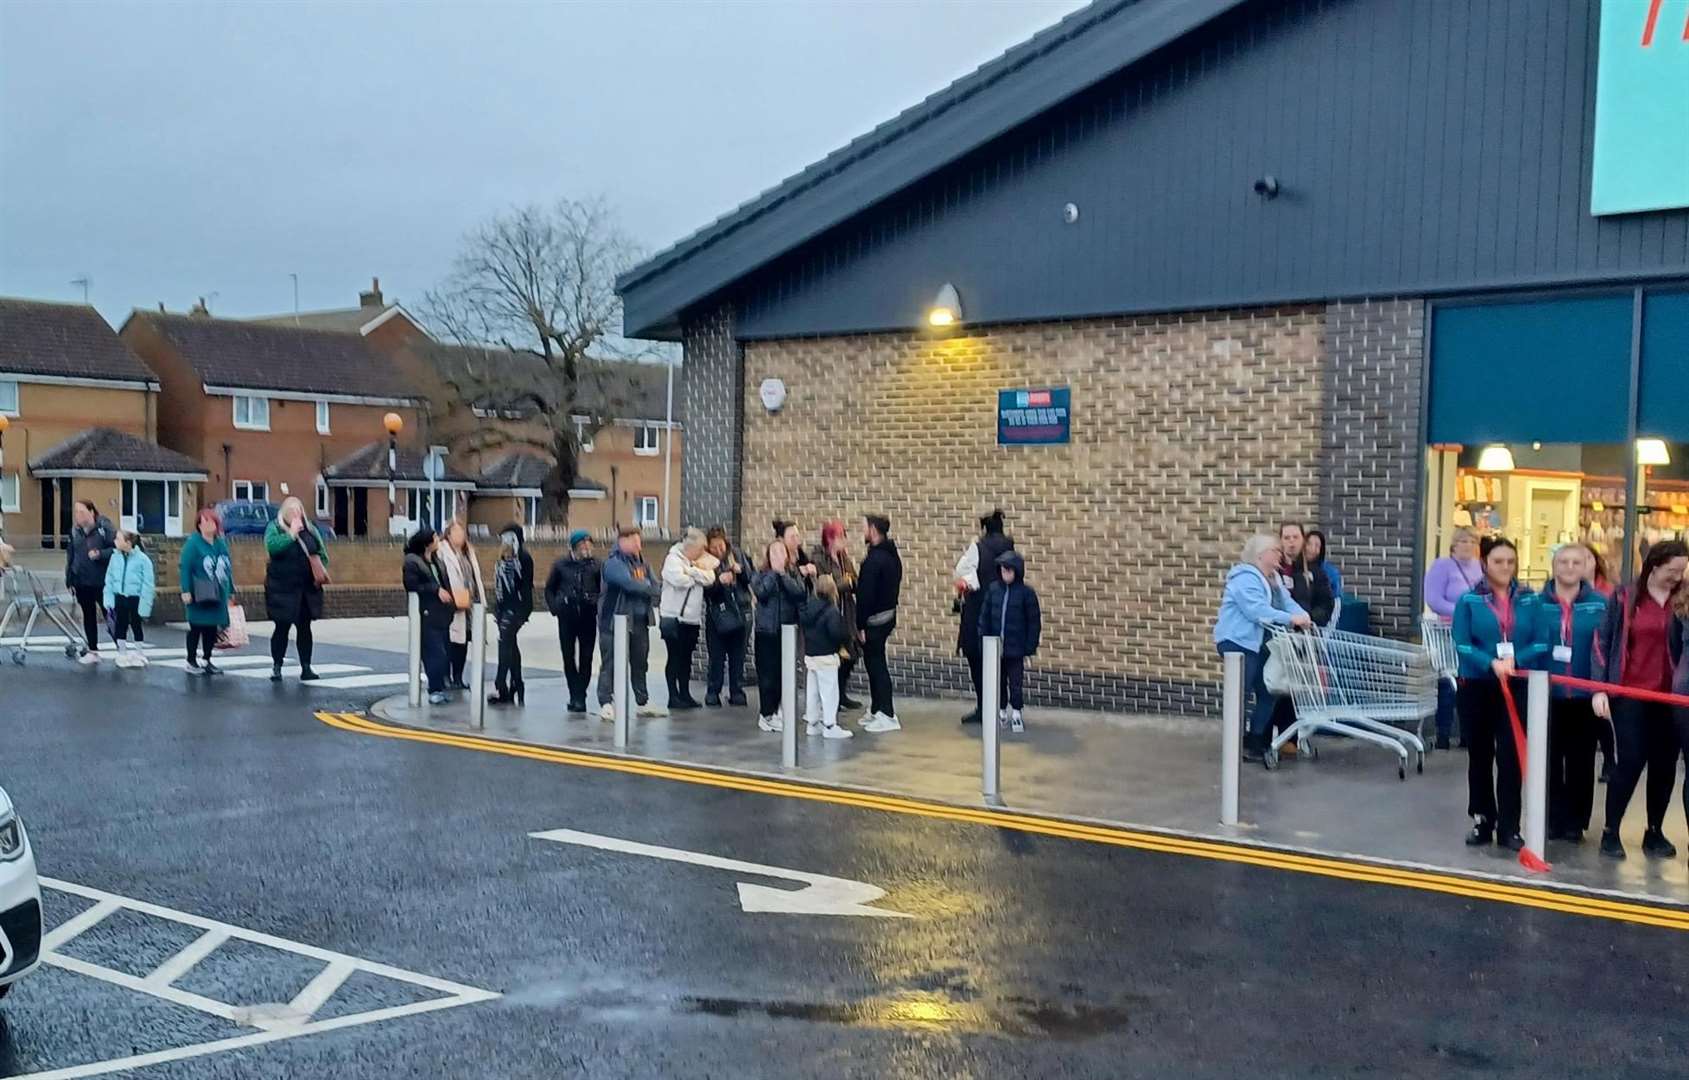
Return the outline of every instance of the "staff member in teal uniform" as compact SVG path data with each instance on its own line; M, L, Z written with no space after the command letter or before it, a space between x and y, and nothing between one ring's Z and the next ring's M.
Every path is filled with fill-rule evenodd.
M1539 594L1533 632L1536 666L1555 674L1589 680L1595 651L1594 644L1608 601L1583 578L1591 552L1581 544L1573 543L1558 547L1552 559L1552 577ZM1595 755L1598 727L1606 724L1593 713L1589 692L1555 685L1551 692L1547 791L1548 839L1580 844L1591 819L1595 781Z

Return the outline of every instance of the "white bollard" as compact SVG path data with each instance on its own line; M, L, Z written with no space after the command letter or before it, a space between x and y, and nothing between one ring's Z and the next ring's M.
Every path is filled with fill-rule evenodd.
M625 614L616 614L613 619L612 664L611 675L613 679L612 702L614 721L614 745L616 749L626 749L629 741L630 716L632 707L629 678L629 617ZM600 678L605 676L601 669Z
M982 743L982 793L988 802L1000 803L1000 763L998 714L1002 706L1000 699L1001 661L1001 636L984 636L981 643L981 692L980 715Z
M1549 708L1550 688L1548 673L1540 669L1528 672L1526 731L1527 748L1523 806L1524 815L1524 838L1526 847L1539 856L1543 855L1546 839Z
M412 591L408 596L408 654L407 658L408 684L408 700L411 708L419 708L422 700L420 597Z
M471 635L468 677L471 720L477 728L484 729L487 699L485 689L486 639L486 614L484 602L473 602L468 618Z
M1225 825L1236 825L1238 821L1241 739L1246 688L1244 684L1245 657L1242 653L1228 652L1223 657L1222 714L1222 752L1220 776L1220 822Z
M797 735L798 713L796 702L797 626L784 624L781 628L781 674L783 731L782 736L782 764L788 768L796 768L798 764L798 744Z

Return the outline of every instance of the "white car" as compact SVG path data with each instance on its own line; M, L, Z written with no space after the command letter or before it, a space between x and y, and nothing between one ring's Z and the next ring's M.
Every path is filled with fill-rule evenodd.
M33 855L24 826L6 792L0 788L0 998L8 992L12 984L39 966L43 928L40 890Z

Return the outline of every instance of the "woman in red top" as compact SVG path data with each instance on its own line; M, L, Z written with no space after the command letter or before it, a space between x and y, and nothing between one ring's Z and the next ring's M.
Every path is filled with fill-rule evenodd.
M1689 565L1689 547L1673 540L1650 547L1635 585L1620 589L1611 600L1597 640L1592 674L1596 680L1644 690L1670 692L1675 659L1672 652L1680 630L1672 604ZM1605 825L1599 851L1607 857L1623 859L1626 853L1618 834L1625 812L1645 768L1648 775L1646 797L1647 825L1642 844L1645 855L1667 859L1676 856L1676 847L1663 835L1662 826L1674 787L1680 746L1672 706L1597 692L1591 702L1597 716L1612 721L1618 755L1608 784Z

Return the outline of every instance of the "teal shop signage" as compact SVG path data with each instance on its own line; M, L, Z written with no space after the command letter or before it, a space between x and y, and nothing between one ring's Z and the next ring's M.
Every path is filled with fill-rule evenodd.
M1689 207L1689 0L1602 0L1597 80L1595 135L1591 213L1603 215Z

